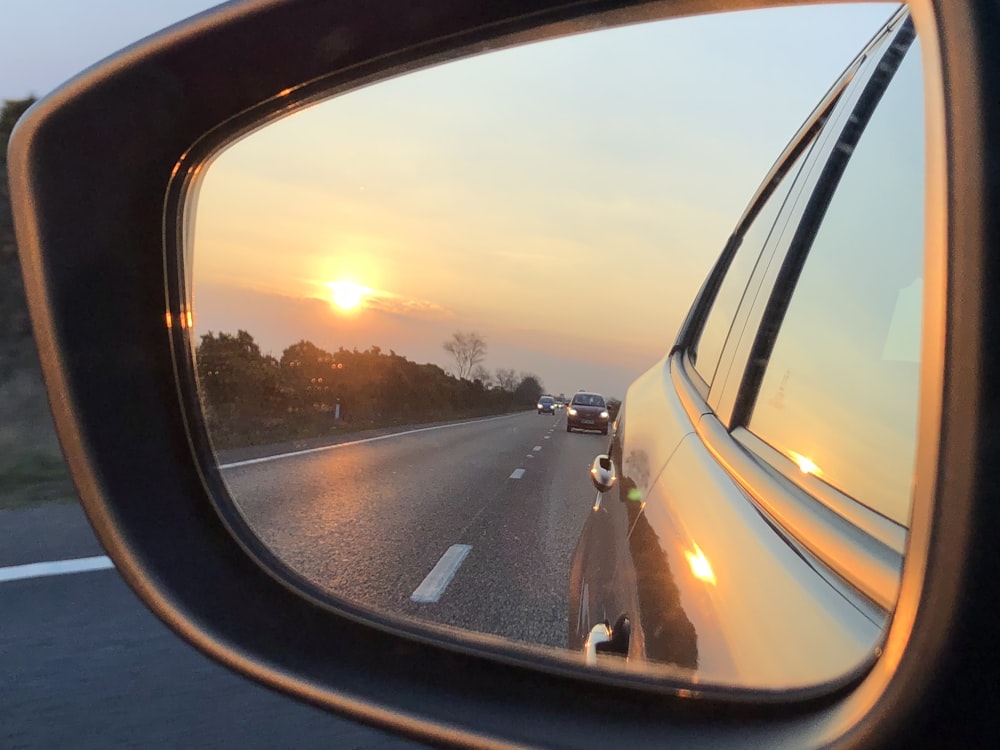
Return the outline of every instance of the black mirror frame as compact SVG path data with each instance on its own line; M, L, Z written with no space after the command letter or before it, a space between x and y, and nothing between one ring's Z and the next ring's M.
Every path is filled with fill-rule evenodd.
M1000 734L998 626L988 616L1000 595L1000 505L993 496L999 486L1000 317L990 299L1000 300L1000 179L1000 7L989 1L916 0L912 5L926 60L930 119L928 277L941 283L930 292L925 350L944 373L937 389L924 387L924 404L937 440L922 438L912 535L899 605L881 659L849 688L791 703L706 698L580 679L552 665L538 670L503 655L454 649L362 624L296 592L258 565L215 509L205 446L184 414L184 371L175 358L187 343L182 296L168 281L184 263L175 240L184 233L166 199L172 184L203 167L192 149L206 133L227 123L235 131L338 86L349 87L390 70L489 48L498 38L534 39L536 29L558 23L571 31L582 16L625 9L655 17L774 4L748 1L680 0L643 4L609 1L509 0L503 3L438 2L419 7L403 0L355 4L308 0L252 0L220 7L157 35L85 73L33 108L14 131L9 160L16 227L34 326L61 439L88 516L123 577L154 612L188 642L241 673L308 702L438 744L562 745L576 747L679 743L686 747L930 746Z

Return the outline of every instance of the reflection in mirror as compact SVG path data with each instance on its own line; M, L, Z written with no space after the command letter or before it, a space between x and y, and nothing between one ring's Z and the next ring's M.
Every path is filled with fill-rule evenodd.
M208 428L232 500L256 536L296 573L335 597L380 613L570 652L584 664L657 671L694 682L761 689L805 687L841 678L874 655L892 606L865 594L823 546L825 524L839 529L869 510L845 493L835 507L799 483L774 472L779 487L822 531L801 536L749 497L700 441L678 394L680 373L664 360L699 290L765 175L818 102L896 8L885 4L775 9L642 24L546 41L418 71L337 97L264 127L229 147L211 163L198 193L191 284L198 384ZM826 125L792 161L769 229L742 267L755 294L736 295L732 313L765 303L777 268L819 172L889 45L878 42L836 100ZM869 534L906 516L902 510L863 527L862 557L898 573L906 526ZM741 334L727 322L720 339L715 379L738 370ZM922 256L919 237L903 231L907 269Z

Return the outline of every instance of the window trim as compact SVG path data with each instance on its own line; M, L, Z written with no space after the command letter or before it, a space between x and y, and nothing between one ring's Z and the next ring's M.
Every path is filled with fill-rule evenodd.
M700 440L730 477L786 537L786 541L802 546L817 561L834 573L885 616L893 607L898 597L907 531L830 487L819 493L810 476L795 482L791 461L777 454L790 465L780 469L781 462L773 463L755 451L757 438L744 429L732 434L691 387L689 362L683 352L671 356L670 367L672 382Z
M881 41L883 34L871 41L864 52L856 58L831 88L799 129L771 167L727 241L719 257L699 291L682 325L669 355L681 349L696 352L698 341L719 289L745 234L767 202L801 156L807 152L835 110L842 95L854 78L873 46ZM696 376L695 385L707 395L710 384L692 366L690 371Z
M908 18L898 29L864 87L833 147L830 151L817 184L811 193L783 259L772 289L764 305L763 317L757 328L736 396L729 422L731 428L748 426L772 351L800 275L826 213L857 144L916 36L912 19Z
M709 401L711 385L704 382L686 353L672 350L670 363L673 382L699 438L732 478L754 502L789 538L789 543L797 543L879 609L889 613L898 601L908 529L836 488L810 476L802 475L792 461L750 431L747 426L780 325L812 244L851 156L837 146L857 143L916 36L912 17L891 25L884 35L877 36L851 68L852 77L869 54L891 34L889 42L869 76L860 84L861 91L833 144L818 156L822 171L797 219L792 237L784 249L778 248L774 261L780 264L777 277L763 299L753 305L765 307L746 361L732 355L739 343L727 340L719 366L728 361L727 369L744 368L728 420L723 420ZM747 229L747 218L758 214L759 210L745 212L734 238ZM772 170L758 194L759 199L766 186L776 187ZM841 89L823 115L833 114ZM766 286L764 274L754 286L758 292ZM696 340L701 331L686 331L689 321L685 321L685 333ZM712 274L721 274L722 257ZM707 309L697 322L700 327L707 316ZM693 384L698 398L683 381ZM712 306L699 297L698 305ZM716 280L714 292L722 281Z

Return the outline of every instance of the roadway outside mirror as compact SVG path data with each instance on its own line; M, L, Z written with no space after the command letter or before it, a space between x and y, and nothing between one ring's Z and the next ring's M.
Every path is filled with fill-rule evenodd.
M823 665L755 670L723 635L687 610L722 611L720 561L708 555L708 542L669 554L652 505L662 459L656 430L642 450L610 452L607 432L632 381L665 357L703 281L761 181L796 130L897 6L873 4L773 9L640 24L542 41L417 71L338 96L263 127L226 148L209 164L197 193L190 270L192 340L204 417L232 502L254 533L288 568L334 599L412 623L496 637L505 643L555 649L610 669L649 670L679 679L755 690L809 687L848 675L876 653L890 609L861 599L848 646L834 643ZM652 587L675 592L680 575L699 580L703 593L660 613L677 635L657 652L651 612L625 587L606 596L601 612L590 611L595 582L581 579L573 560L601 558L610 570L632 555L632 592ZM580 540L593 513L617 514L631 548ZM739 617L746 643L767 643L769 618L748 609ZM601 397L581 421L569 431L573 396L580 391ZM598 659L598 641L624 643L628 658ZM718 531L736 551L748 530L720 525ZM787 625L825 634L828 625L818 616ZM595 486L624 502L592 505ZM774 608L790 606L775 573ZM824 570L814 583L834 590L836 574ZM614 633L616 620L627 625L630 639ZM661 552L638 552L642 539Z

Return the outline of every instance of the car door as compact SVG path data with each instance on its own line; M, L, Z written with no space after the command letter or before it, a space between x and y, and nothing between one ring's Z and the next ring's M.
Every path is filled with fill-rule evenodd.
M612 451L622 466L618 502L603 504L605 515L625 509L628 553L618 548L612 607L630 615L630 655L696 670L700 679L783 689L840 677L845 665L865 663L895 601L905 537L916 430L922 240L922 130L911 126L922 118L919 54L910 24L899 17L856 65L857 74L832 111L814 121L812 142L780 161L776 172L786 178L747 212L749 219L719 281L706 283L700 303L708 313L693 312L672 357L632 386ZM635 459L645 446L666 462L646 481ZM672 401L685 417L649 410ZM862 199L877 184L880 201Z
M679 336L676 348L685 352L686 370L671 368L669 355L631 384L613 432L609 453L617 466L620 480L617 488L606 495L598 495L574 553L569 595L568 647L582 649L591 629L599 623L613 624L623 617L629 618L633 643L615 641L627 652L689 670L697 666L697 648L677 647L693 630L686 618L677 618L664 630L660 624L666 612L678 612L675 582L658 544L647 544L647 522L640 510L669 457L696 427L691 415L709 411L707 400L711 384L725 378L715 378L734 320L748 291L761 283L758 277L782 232L773 229L785 221L820 156L829 146L829 122L847 108L843 101L857 95L852 83L881 40L852 63L819 104L778 159L751 202L698 295ZM642 619L664 634L662 639L645 640ZM689 329L698 330L690 345L684 344ZM630 623L641 612L640 622Z

